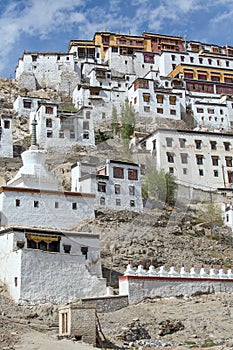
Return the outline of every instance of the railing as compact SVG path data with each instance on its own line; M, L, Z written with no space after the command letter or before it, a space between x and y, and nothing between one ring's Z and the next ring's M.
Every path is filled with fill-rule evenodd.
M185 269L183 265L178 273L175 268L173 264L170 268L168 272L163 264L157 272L155 267L151 264L148 270L144 269L141 263L138 266L136 270L133 269L130 261L123 276L130 276L153 277L165 277L190 278L201 279L206 278L206 279L210 278L215 279L233 279L233 274L230 268L227 271L227 273L225 273L222 267L217 271L211 266L208 274L203 265L198 273L196 271L193 265L188 273Z

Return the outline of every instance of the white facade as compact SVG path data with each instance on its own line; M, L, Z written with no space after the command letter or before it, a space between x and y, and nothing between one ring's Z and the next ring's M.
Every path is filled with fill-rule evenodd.
M68 151L72 147L76 145L91 146L95 146L94 129L93 122L91 115L90 108L83 108L75 113L58 111L56 104L51 103L41 104L38 110L30 115L30 123L35 119L37 123L37 140L39 147L46 149L53 148L59 151Z
M41 103L51 102L47 99L44 99L31 97L23 96L18 96L14 102L13 105L14 109L20 116L24 116L29 118L31 112L35 112L38 108Z
M27 84L26 80L29 74L35 78L35 83L40 85L43 88L52 88L63 92L64 88L70 86L70 92L71 94L75 85L79 81L79 77L75 70L74 53L60 53L32 52L23 54L22 58L19 59L18 64L16 68L16 78L20 83L22 85ZM23 74L25 73L27 74L24 80Z
M2 115L0 118L0 157L14 158L13 157L13 145L12 126L12 119L11 117Z
M98 235L74 232L42 230L41 229L24 227L11 227L0 231L0 280L7 285L10 294L14 301L20 304L33 304L49 302L58 304L77 301L81 297L101 296L107 294L106 281L102 277L100 261L99 239Z
M117 210L130 210L135 211L142 210L143 208L141 192L140 171L140 167L138 164L111 160L108 160L94 169L94 166L79 162L78 162L72 166L71 174L72 178L72 191L75 191L95 194L95 208L103 208Z
M158 129L140 142L138 146L151 152L152 160L155 166L168 172L173 173L176 177L179 183L185 185L205 190L221 188L227 188L232 187L233 181L233 161L232 157L233 135L221 133L181 130Z
M0 198L1 226L12 225L20 225L50 228L57 229L70 229L83 219L94 218L94 210L93 203L94 195L81 193L83 194L59 190L58 182L46 169L44 164L46 154L42 151L32 149L22 153L23 166L12 180L5 186L0 188Z
M155 117L157 116L166 118L170 118L174 120L181 120L181 109L185 102L184 96L179 93L181 92L171 91L171 89L161 88L157 87L158 83L158 78L154 79L145 79L138 78L134 82L130 87L128 93L130 104L133 108L133 110L141 116Z

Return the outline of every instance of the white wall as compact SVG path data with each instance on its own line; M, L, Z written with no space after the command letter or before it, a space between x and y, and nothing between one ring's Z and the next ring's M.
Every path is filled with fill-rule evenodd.
M5 187L4 192L0 193L1 211L1 226L12 225L17 225L41 227L60 229L70 229L82 220L95 217L94 216L93 198L83 195L83 197L79 196L73 196L67 192L57 192L49 194L40 190L36 191L17 188L17 192L9 190ZM72 209L72 203L77 203L77 209ZM20 206L16 207L16 199L20 200ZM38 207L34 207L34 201L38 201ZM59 207L55 209L55 202L58 202Z
M222 291L232 293L233 289L233 280L218 280L204 279L206 280L188 278L184 279L180 278L175 279L171 278L163 278L159 279L151 277L119 277L119 295L128 295L129 304L134 304L139 302L146 298L166 297L165 298L184 296L188 296L190 297L199 293L207 294L220 292Z
M85 265L85 259L83 256L46 252L35 250L22 250L21 276L22 274L21 290L19 302L20 304L31 303L42 303L49 302L59 304L74 302L83 297L103 296L107 294L106 282L105 279L100 279L96 276L89 273Z

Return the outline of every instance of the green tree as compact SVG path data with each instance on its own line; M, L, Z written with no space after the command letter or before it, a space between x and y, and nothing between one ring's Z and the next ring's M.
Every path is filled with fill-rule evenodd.
M169 173L165 173L164 170L159 170L155 168L151 168L145 176L142 183L142 195L144 199L150 198L153 199L157 199L162 201L166 203L166 204L173 205L175 200L175 192L177 188L176 179L174 175Z
M210 203L206 205L201 206L203 207L197 211L197 222L202 224L205 227L211 229L215 226L222 226L223 224L221 209L213 203Z
M129 101L130 100L126 99L124 104L121 109L121 125L122 125L121 129L121 133L122 139L127 139L129 140L133 134L135 127L135 114L132 109L129 103Z
M112 110L112 130L114 135L117 135L119 130L119 128L117 116L117 109L115 105L113 105Z

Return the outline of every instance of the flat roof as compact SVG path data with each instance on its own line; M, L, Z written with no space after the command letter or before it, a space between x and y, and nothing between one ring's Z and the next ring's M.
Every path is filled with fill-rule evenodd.
M45 228L37 227L19 226L15 225L14 226L10 226L1 228L0 231L0 235L4 233L13 232L33 233L43 234L56 235L60 235L64 236L67 235L87 237L99 238L99 234L95 234L87 232L82 232L63 230L53 229L49 229Z
M68 191L64 191L48 190L31 188L17 187L5 186L1 186L0 189L0 193L9 192L18 192L35 193L53 195L60 195L76 197L86 197L95 198L95 196L94 194L86 193L74 192Z

